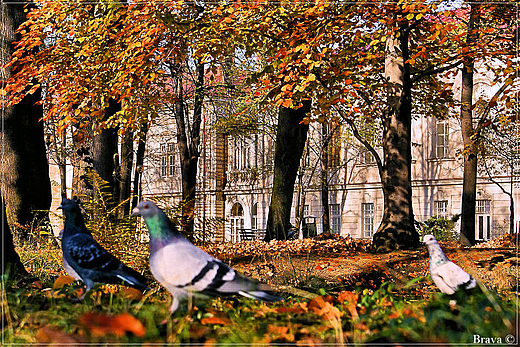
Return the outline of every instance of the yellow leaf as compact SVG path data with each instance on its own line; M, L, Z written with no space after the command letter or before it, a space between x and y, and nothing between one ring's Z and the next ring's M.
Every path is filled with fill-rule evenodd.
M54 281L53 288L54 290L59 289L66 285L67 285L74 282L75 281L73 277L69 276L60 276Z

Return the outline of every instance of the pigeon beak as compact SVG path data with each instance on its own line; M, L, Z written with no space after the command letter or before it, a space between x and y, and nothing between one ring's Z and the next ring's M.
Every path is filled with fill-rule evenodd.
M57 210L62 209L63 209L63 206L60 204L57 208Z
M139 216L140 211L138 207L136 207L132 210L132 214L130 215L135 216Z

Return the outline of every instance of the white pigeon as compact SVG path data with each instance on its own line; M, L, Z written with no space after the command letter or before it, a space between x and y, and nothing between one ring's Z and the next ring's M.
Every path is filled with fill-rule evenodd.
M427 247L429 252L430 268L430 273L433 280L442 293L449 294L449 295L453 294L459 289L470 289L476 287L477 284L474 278L457 265L449 260L441 248L433 235L424 235L423 242Z
M142 201L132 210L132 215L139 215L143 217L147 225L150 236L150 270L159 283L165 287L171 293L173 298L170 312L175 312L179 306L180 301L186 300L190 295L215 296L224 296L237 294L247 297L268 302L279 301L283 299L273 294L269 285L261 283L242 275L221 261L213 257L193 244L178 232L165 213L151 201Z

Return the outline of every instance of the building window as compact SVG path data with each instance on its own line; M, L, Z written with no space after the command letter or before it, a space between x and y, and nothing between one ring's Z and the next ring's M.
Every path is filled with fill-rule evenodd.
M309 205L307 204L305 204L303 208L303 217L306 217L310 215L309 212L310 212L309 209Z
M363 235L364 238L370 238L373 236L374 228L374 204L372 203L363 203L362 205Z
M449 132L448 121L436 121L435 138L435 158L446 158L448 155L448 140Z
M232 242L236 242L240 241L240 231L244 229L244 214L242 205L239 203L235 203L232 207L231 211L231 215L230 219L231 223L231 240Z
M487 200L476 200L476 231L475 229L476 234L475 236L477 240L488 240L491 236L492 227L491 226L491 217L490 213L491 201L486 199Z
M247 169L251 167L250 163L251 157L250 151L250 147L244 140L240 139L236 139L234 142L234 146L233 167L236 170L240 170Z
M476 200L476 213L479 214L489 214L490 212L490 200Z
M174 143L163 143L160 147L161 156L160 159L160 172L162 177L174 176L175 171L174 148Z
M308 143L307 143L305 147L305 148L302 161L303 163L303 167L305 168L309 168L311 164L310 157L310 149Z
M375 164L376 162L374 157L370 151L363 147L361 149L361 163L363 164L372 165L370 164Z
M448 218L448 202L447 200L443 200L441 201L435 201L435 213L437 217Z
M256 203L252 206L251 219L251 228L254 232L255 231L258 229L258 204Z
M330 207L331 227L332 231L337 234L339 234L341 229L341 222L340 205L338 204L330 204L329 207Z

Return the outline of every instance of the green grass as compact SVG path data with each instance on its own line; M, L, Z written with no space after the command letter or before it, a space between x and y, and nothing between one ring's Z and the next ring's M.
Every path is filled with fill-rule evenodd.
M169 293L157 286L141 299L127 300L118 286L98 286L81 302L74 302L75 291L82 286L75 282L58 290L52 290L53 282L48 275L40 287L5 280L2 292L5 298L3 307L4 327L1 337L4 345L36 343L41 339L40 328L47 327L86 342L146 345L151 343L155 345L184 344L246 345L251 344L270 345L304 343L332 343L348 345L354 343L399 342L414 342L472 343L474 334L485 337L500 337L504 341L505 336L512 332L517 306L515 297L500 297L492 293L478 291L470 296L462 293L455 298L437 293L422 301L402 290L394 291L391 284L385 283L375 290L361 289L351 292L342 292L329 295L324 288L317 291L315 300L288 295L282 303L267 304L244 298L197 300L191 310L183 309L171 316L168 311L170 301ZM109 332L99 336L92 335L90 329L80 323L81 317L91 312L112 316L127 312L140 321L146 330L144 336L138 337L131 333L116 336ZM55 261L56 257L49 256L48 261ZM37 259L23 254L25 259Z

